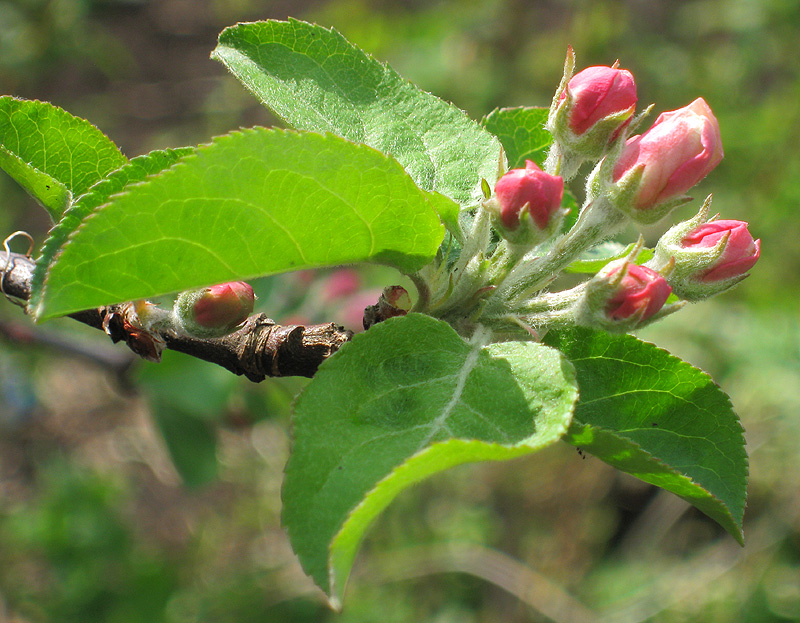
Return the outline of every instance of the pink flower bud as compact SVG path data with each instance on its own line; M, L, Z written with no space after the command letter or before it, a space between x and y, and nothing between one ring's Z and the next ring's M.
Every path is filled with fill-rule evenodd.
M671 288L663 276L650 268L630 263L625 268L619 267L608 273L607 277L611 277L620 270L625 270L625 274L617 286L616 292L608 301L605 310L608 318L615 321L627 319L641 313L640 322L646 321L659 311L664 305L671 292Z
M674 312L681 308L686 302L680 301L667 305L666 303L672 292L672 288L663 275L648 267L636 264L631 261L640 253L643 242L639 242L632 250L628 257L610 262L585 284L574 308L574 321L576 325L605 330L616 333L632 331Z
M502 225L510 231L519 228L521 215L525 210L539 229L546 230L551 218L560 208L563 192L563 181L561 177L550 175L544 172L532 160L526 160L526 169L513 169L509 171L498 180L495 187L496 198L499 205L499 214Z
M658 205L681 197L719 164L723 156L719 125L710 108L701 97L685 107L674 111L662 113L647 132L629 139L613 169L612 179L616 183L627 173L635 168L644 167L633 201L633 209L646 210Z
M627 118L620 122L613 134L627 123L634 111L637 100L637 92L634 79L630 71L604 66L593 66L583 70L570 79L560 98L565 100L568 92L573 99L568 115L568 127L577 135L582 135L593 126L607 117L621 113L628 113Z
M753 267L760 255L760 240L754 240L748 229L748 224L744 222L735 220L720 220L704 223L686 235L682 241L682 248L689 250L695 250L717 246L727 236L722 253L714 262L712 266L702 271L696 278L703 282L714 282L737 277L744 274Z
M176 300L173 310L173 314L179 326L188 334L198 337L220 337L236 329L253 311L255 297L252 287L244 282L230 282L181 293Z

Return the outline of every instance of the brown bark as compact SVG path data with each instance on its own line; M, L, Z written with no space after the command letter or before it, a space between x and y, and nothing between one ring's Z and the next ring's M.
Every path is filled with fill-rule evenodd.
M266 377L291 376L313 377L321 363L352 337L352 332L332 323L312 325L278 325L264 314L251 316L238 331L221 338L201 339L176 334L173 330L156 333L144 331L127 321L126 303L82 311L69 316L73 319L106 332L114 342L124 341L137 355L153 360L158 360L161 348L165 347L221 366L238 375L245 375L250 381L259 382ZM0 251L0 283L5 294L22 302L29 300L34 261L24 255Z

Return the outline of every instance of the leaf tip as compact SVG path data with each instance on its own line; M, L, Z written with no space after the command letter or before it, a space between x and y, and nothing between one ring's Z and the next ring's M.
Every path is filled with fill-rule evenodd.
M328 605L332 610L338 614L342 612L342 603L340 597L337 595L332 595L327 597Z

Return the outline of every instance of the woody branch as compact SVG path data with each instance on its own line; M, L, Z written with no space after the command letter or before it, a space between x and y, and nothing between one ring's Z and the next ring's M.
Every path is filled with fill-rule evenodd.
M252 381L259 382L268 377L291 376L313 377L320 364L353 336L352 332L333 323L306 325L279 325L262 313L250 316L239 330L221 338L200 339L177 334L171 330L146 335L126 321L126 304L100 307L71 314L70 318L106 332L114 342L124 341L135 353L145 358L158 360L158 356L150 347L151 340L157 341L167 348L219 365L238 375L243 375ZM3 292L9 297L25 302L30 298L34 261L25 255L0 251L0 282Z

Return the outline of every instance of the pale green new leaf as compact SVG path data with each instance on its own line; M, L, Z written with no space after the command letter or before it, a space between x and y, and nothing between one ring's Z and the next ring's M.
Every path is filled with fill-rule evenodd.
M377 515L405 488L442 470L467 462L509 459L529 454L559 440L568 428L577 392L572 368L558 351L532 342L508 342L484 346L479 342L467 343L446 323L416 313L379 324L355 338L324 364L297 401L294 422L294 446L285 472L283 520L294 548L307 573L327 592L334 607L340 603L350 569L366 529Z
M238 24L223 31L211 57L220 61L264 104L296 129L335 133L354 142L366 144L397 159L421 188L448 196L464 207L475 207L481 199L480 183L482 177L493 185L503 156L498 140L456 107L418 88L350 43L336 31L296 20Z
M445 232L427 194L417 187L397 162L372 149L336 137L256 128L220 137L181 159L176 165L116 195L82 221L48 267L34 313L41 319L123 301L145 298L221 282L251 278L286 271L361 262L383 263L411 273L432 260Z
M127 162L114 143L92 124L48 103L24 100L4 96L0 98L0 166L49 212L55 222L69 206L71 199L81 195L93 184Z
M678 495L718 522L739 541L743 542L742 524L746 495L748 465L742 427L726 396L707 374L653 345L629 335L612 335L601 331L577 330L549 333L544 341L565 353L576 368L581 395L567 440L621 470Z

